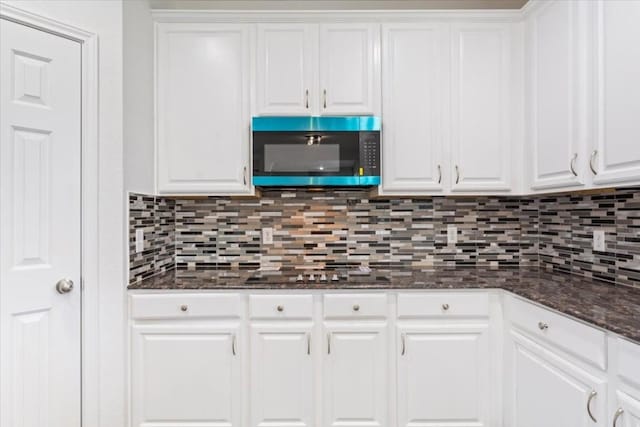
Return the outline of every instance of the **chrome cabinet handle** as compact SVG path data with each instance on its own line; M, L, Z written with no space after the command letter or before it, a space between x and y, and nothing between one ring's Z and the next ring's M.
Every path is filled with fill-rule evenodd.
M593 415L591 409L591 404L592 400L596 397L598 393L594 390L590 393L587 403L587 411L589 416L595 424L597 421L595 417Z
M181 305L180 309L182 312L186 312L188 310L188 306L186 305Z
M309 91L307 88L305 91L305 108L308 109L309 107Z
M455 165L456 176L456 180L455 183L458 184L459 184L460 178L460 173L459 166L457 165Z
M327 333L327 354L331 354L331 333Z
M284 306L282 305L278 305L276 309L277 309L278 312L283 312L284 310Z
M614 416L612 427L616 427L618 419L624 412L625 411L621 408L618 408Z
M595 170L593 162L598 153L598 151L597 149L593 151L591 155L589 165L591 170L594 175L596 175L599 173Z
M327 91L325 88L323 91L323 108L326 109L327 107Z
M401 350L401 355L404 356L406 352L406 334L404 333L402 333L401 336L402 349Z
M353 307L353 311L358 312L360 310L360 306L357 304L356 303Z
M247 185L247 181L248 181L247 177L247 173L248 169L246 165L243 170L243 182L245 186Z
M307 333L307 355L310 355L311 353L311 334L309 333Z
M237 339L236 338L236 334L233 334L232 339L232 355L234 355L234 357L237 353L236 347L236 343Z
M542 331L547 330L549 328L548 324L547 324L543 322L539 322L538 325L539 329Z
M449 310L450 307L449 304L446 303L442 305L442 309L445 311Z
M442 181L442 174L441 165L437 165L438 175L438 183L439 185Z
M61 294L65 294L70 292L72 291L74 287L74 282L70 279L66 279L66 278L58 281L55 286L57 292Z
M570 169L573 175L577 177L578 175L575 169L575 162L577 159L578 155L576 152L570 162Z

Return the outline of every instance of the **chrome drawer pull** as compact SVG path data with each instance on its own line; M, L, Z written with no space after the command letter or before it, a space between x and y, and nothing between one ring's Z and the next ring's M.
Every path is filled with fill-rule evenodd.
M356 303L353 307L353 311L358 312L360 310L360 306L357 304Z
M184 312L188 311L188 306L186 305L181 305L180 309L183 313Z
M589 165L591 170L594 175L597 175L598 173L595 169L593 164L594 160L598 153L598 150L594 150L591 155Z
M403 357L406 353L406 334L404 333L402 333L401 336L402 347L401 354Z
M450 307L449 304L446 303L442 305L442 309L445 311L449 310Z
M232 339L232 355L236 356L235 355L237 354L236 345L236 334L233 334Z
M311 353L311 334L309 333L307 333L307 355L310 355Z
M616 427L617 423L617 422L619 418L624 412L625 411L621 408L618 408L618 409L615 414L613 421L613 427Z
M587 411L589 416L595 424L597 421L595 417L593 415L591 409L591 404L592 400L596 397L598 393L594 390L590 393L587 403Z
M282 305L278 305L276 309L277 309L278 312L283 312L284 310L284 306Z
M541 331L544 331L548 329L549 328L548 324L547 324L543 322L540 322L539 321L538 326Z
M578 155L576 152L570 162L570 169L573 175L577 177L578 175L575 169L575 162L577 159Z
M331 333L327 333L327 354L331 354Z

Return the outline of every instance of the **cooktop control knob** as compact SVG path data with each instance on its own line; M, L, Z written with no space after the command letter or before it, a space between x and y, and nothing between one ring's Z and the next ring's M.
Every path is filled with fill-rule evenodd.
M331 278L332 281L339 281L339 278L337 274L333 274Z
M298 282L303 282L304 280L304 278L302 274L298 274L296 280Z
M327 281L327 277L326 274L322 273L324 274L321 274L320 279L320 281L325 282Z

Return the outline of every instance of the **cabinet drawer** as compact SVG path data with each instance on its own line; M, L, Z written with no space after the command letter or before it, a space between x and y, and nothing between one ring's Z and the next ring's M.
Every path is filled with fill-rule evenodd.
M508 319L517 327L528 332L537 338L541 338L582 360L604 370L606 369L606 334L602 331L583 324L570 318L516 298L512 297L506 299L506 308L505 313Z
M618 376L622 379L640 388L640 345L618 338L618 351L617 355L618 359Z
M273 319L311 319L313 316L313 297L310 295L252 295L250 298L250 317L254 319L256 318Z
M200 318L240 317L242 312L241 303L241 296L237 294L216 295L187 293L181 294L135 295L130 296L131 306L131 318L140 320L151 319Z
M489 315L489 297L488 293L457 293L436 292L425 294L400 294L398 297L398 318L425 317L485 317Z
M387 297L385 294L330 294L324 296L324 316L326 319L337 318L386 318L388 310Z

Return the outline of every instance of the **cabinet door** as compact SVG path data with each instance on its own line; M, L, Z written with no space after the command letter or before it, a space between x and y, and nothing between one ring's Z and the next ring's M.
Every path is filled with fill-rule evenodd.
M159 193L199 193L220 194L247 193L249 189L248 163L249 159L250 120L249 113L250 27L245 25L197 24L158 24L157 57L156 65L157 83L157 184Z
M350 24L320 24L320 112L324 115L367 115L376 114L378 109L380 87L379 86L379 26L374 24Z
M433 24L390 24L383 26L382 61L384 79L383 84L383 113L384 117L383 138L383 175L382 188L384 193L415 193L431 191L441 191L443 187L442 173L445 166L443 156L443 104L447 91L444 43L446 35L441 25Z
M311 115L312 103L317 104L317 83L315 83L317 50L317 26L305 24L258 24L257 45L258 62L257 67L257 113L261 115Z
M340 324L333 323L325 328L327 339L323 371L324 407L324 427L347 427L388 426L388 371L387 360L388 346L386 322L372 324Z
M587 165L587 150L584 144L586 138L585 119L586 70L587 66L584 53L586 44L585 20L584 13L586 2L553 1L545 3L528 18L527 29L528 86L528 143L533 163L533 173L532 188L536 190L549 188L570 187L583 184Z
M466 427L491 426L489 415L493 389L490 377L488 329L486 324L455 326L400 326L397 335L399 341L397 365L398 384L397 389L398 427L418 427L445 426Z
M614 427L640 427L640 401L625 392L617 391L615 396L616 404L616 410L620 410L617 420L614 425ZM614 417L616 416L614 412Z
M132 359L131 370L132 392L132 426L136 427L161 425L171 427L195 427L220 425L231 426L240 426L242 410L241 404L242 376L239 342L239 325L203 326L156 325L141 326L137 325L132 328Z
M570 427L607 426L606 413L606 380L584 370L568 359L542 349L517 333L512 332L513 344L513 369L510 388L513 401L513 427L559 426ZM588 412L590 410L597 423L592 420ZM596 393L591 397L592 392Z
M256 427L262 426L283 427L294 426L298 427L311 426L313 417L313 368L310 343L312 328L311 324L289 324L282 323L267 325L251 325L251 426Z
M452 164L450 169L452 176L452 191L509 191L511 184L511 157L510 106L509 95L511 86L510 69L510 24L469 24L453 25L452 55L451 132Z
M640 45L638 41L640 37L640 2L623 0L597 0L596 5L596 54L597 60L596 83L596 104L597 114L594 151L592 153L592 163L596 175L592 178L595 184L633 183L640 180L640 103Z

